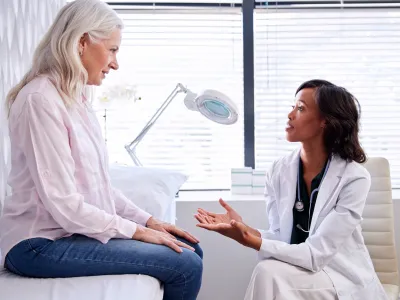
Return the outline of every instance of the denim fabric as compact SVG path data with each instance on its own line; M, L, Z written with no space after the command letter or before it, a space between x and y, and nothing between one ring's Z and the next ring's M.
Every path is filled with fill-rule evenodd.
M195 248L195 252L182 248L184 252L178 253L166 246L147 243L134 240L111 239L108 243L104 244L94 239L79 235L74 235L54 241L42 238L34 238L22 241L11 249L6 257L5 267L12 272L22 276L42 278L54 278L122 274L143 274L158 278L164 285L164 300L195 300L201 286L202 274L202 251L199 245L194 245L185 240L181 240Z

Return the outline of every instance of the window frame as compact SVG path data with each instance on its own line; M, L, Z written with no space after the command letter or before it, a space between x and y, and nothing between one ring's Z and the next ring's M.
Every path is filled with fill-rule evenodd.
M135 10L158 9L171 9L175 8L200 9L237 8L241 8L242 12L243 28L243 78L244 114L243 118L244 124L244 161L245 167L255 168L255 100L254 39L254 17L255 9L283 9L300 10L305 9L309 10L316 9L359 9L365 8L369 9L374 8L378 9L383 8L400 8L400 1L385 0L373 1L335 0L296 0L292 1L288 0L274 1L240 0L208 0L196 1L184 0L175 2L166 0L146 1L147 0L125 1L118 1L107 1L107 3L119 13ZM211 189L203 189L206 191Z

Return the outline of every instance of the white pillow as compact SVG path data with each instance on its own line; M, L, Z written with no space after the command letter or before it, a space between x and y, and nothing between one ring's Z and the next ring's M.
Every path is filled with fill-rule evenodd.
M110 174L111 184L116 188L122 191L125 196L138 206L149 213L156 218L171 223L175 224L175 197L180 188L187 180L188 176L180 172L163 169L132 166L116 164L110 164Z

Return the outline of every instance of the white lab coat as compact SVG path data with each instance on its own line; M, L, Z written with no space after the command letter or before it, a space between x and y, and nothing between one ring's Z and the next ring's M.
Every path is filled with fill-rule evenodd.
M375 272L361 233L361 226L362 214L370 187L370 176L367 170L360 164L353 162L349 163L337 156L333 157L325 177L321 184L311 222L309 237L305 242L297 245L290 245L293 222L293 208L296 195L296 189L300 151L298 150L274 163L266 179L266 190L267 212L270 226L268 231L261 231L263 239L259 255L260 259L276 259L315 272L324 271L330 278L336 291L339 300L379 300L388 298Z

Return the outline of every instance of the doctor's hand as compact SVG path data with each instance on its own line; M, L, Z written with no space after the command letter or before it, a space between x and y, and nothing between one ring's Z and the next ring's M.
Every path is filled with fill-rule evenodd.
M227 212L223 214L220 214L209 212L201 208L198 209L198 214L194 217L202 224L215 224L213 225L222 224L230 224L232 220L243 223L242 217L230 206L223 200L219 199L220 204ZM260 233L256 230L246 225L249 231L254 235L261 237Z
M262 241L261 237L254 234L252 232L254 229L244 224L244 223L233 220L227 224L228 223L223 223L215 224L209 223L206 219L201 216L197 216L200 223L195 226L209 230L217 232L223 235L235 240L243 245L254 249L259 252L261 245Z
M172 238L176 236L183 238L192 243L195 244L199 243L199 240L191 234L181 229L176 226L169 223L158 220L152 217L150 217L146 224L146 227L167 234Z
M230 224L230 221L233 220L240 222L242 222L242 217L231 207L223 200L219 198L219 202L222 207L226 210L226 214L220 214L209 212L201 208L198 209L198 213L213 224L218 224L222 223L226 224ZM195 214L196 219L199 220L196 216Z

